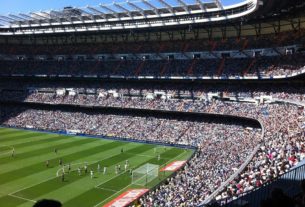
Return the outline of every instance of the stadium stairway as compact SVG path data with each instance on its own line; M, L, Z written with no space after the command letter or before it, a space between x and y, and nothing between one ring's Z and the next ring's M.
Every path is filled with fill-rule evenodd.
M254 58L253 58L247 68L245 68L242 74L244 76L248 73L255 64L256 63L256 59Z
M198 59L194 58L191 63L189 67L188 66L187 75L191 76L189 75L193 75L193 70L195 66L198 61Z
M243 43L241 51L243 51L248 47L248 43L250 41L247 39L245 39Z
M218 75L216 76L221 76L224 70L224 67L226 58L224 57L222 58L216 73Z
M160 76L163 76L168 68L169 64L170 66L171 60L167 60L169 61L166 61L166 64L165 62L161 69L160 74Z
M113 72L114 75L117 71L118 71L122 64L123 64L124 60L120 60L120 61L115 68L114 68L112 72Z
M210 43L211 45L210 51L212 52L215 51L215 50L217 46L217 42L215 41L214 41Z
M135 76L138 76L141 72L145 64L145 60L144 60L140 62L137 67L135 71L134 72Z

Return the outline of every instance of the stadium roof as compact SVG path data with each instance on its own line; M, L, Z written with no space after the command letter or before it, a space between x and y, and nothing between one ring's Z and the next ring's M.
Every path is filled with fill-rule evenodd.
M38 25L39 26L57 24L55 23L64 24L72 24L78 22L82 22L84 23L92 21L98 22L118 20L122 21L126 20L141 19L158 18L183 15L190 14L188 15L194 14L212 12L225 10L244 5L250 2L255 6L258 0L246 0L237 4L228 6L224 6L220 0L176 0L172 1L160 0L142 0L130 1L129 0L119 3L114 2L111 4L101 4L97 6L88 6L80 8L70 7L66 7L62 10L55 10L24 13L4 15L0 15L0 27L18 27Z
M24 23L25 24L30 21L36 22L43 21L47 22L51 20L59 22L68 21L74 21L70 18L75 18L80 20L85 19L94 19L94 17L98 15L105 19L109 19L112 17L147 17L154 14L159 15L169 14L174 15L184 11L188 13L201 12L205 12L211 9L224 9L228 6L224 6L220 0L177 0L173 1L161 0L141 0L131 1L127 0L127 1L118 3L114 2L110 4L100 4L96 6L76 7L66 7L62 10L54 10L24 13L4 15L0 15L0 21L2 22L2 26L15 24L20 23Z

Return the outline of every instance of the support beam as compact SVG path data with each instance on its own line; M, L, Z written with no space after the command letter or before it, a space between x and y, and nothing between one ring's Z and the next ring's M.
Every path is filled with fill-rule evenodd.
M100 7L114 14L118 13L117 12L110 8L102 4L99 4Z
M172 6L168 4L168 3L163 0L158 0L160 3L166 7L168 11L174 15L174 12Z
M50 13L43 11L39 12L44 14L50 18Z
M54 10L51 10L50 14L54 15L55 17L56 19L57 17L58 22L63 22L59 19L63 19L62 18L66 20L66 21L70 21L68 18L63 15L64 14ZM53 17L52 19L54 19Z
M96 14L106 15L105 14L105 13L95 8L89 6L85 7Z
M64 16L64 14L60 12L53 10L51 11L53 15L55 15L59 23L60 23L64 22L60 19L63 19L68 22L72 24L73 22L71 18L72 17L68 17Z
M202 2L201 0L196 0L196 1L199 5L201 9L201 10L206 12L206 10L205 6Z
M102 15L102 16L105 20L109 19L107 18L105 13L101 11L96 8L94 8L89 6L85 7L96 14L101 15Z
M46 20L50 19L46 17L36 13L37 12L32 12L29 14L34 15L37 17L43 18L39 20Z
M0 21L7 23L11 23L9 20L5 19L4 20L1 16L0 18Z
M300 31L301 26L301 22L300 19L299 19L295 21L292 19L290 21L291 26L294 31Z
M223 10L224 8L221 2L219 1L221 0L215 0L215 2L219 9Z
M24 18L16 15L10 14L9 15L10 17L16 19L16 21L26 21L28 20Z
M146 0L142 0L142 2L153 10L156 15L160 15L158 11L158 8L156 7Z
M138 6L133 3L129 1L127 1L128 4L135 9L137 9L135 10L143 15L143 17L146 17L144 10Z
M95 20L94 15L95 14L90 13L90 12L83 9L79 9L80 12L81 10L81 14L77 16L82 20L80 21L84 21L85 19L83 18L89 18L91 20Z
M182 5L185 11L189 13L189 10L187 4L182 0L177 0L178 3Z
M25 18L29 18L27 19L32 21L35 20L40 20L38 19L33 17L26 14L20 13L19 14L19 15Z
M1 15L0 18L1 18L8 21L8 22L17 21L15 19L5 16Z
M119 14L117 12L110 8L102 4L99 4L100 7L110 12L109 14L113 15L115 17L119 18Z
M93 14L88 11L87 11L83 9L79 9L77 10L81 11L82 14L86 14L92 16Z
M39 12L46 15L48 19L49 22L56 21L56 22L60 22L60 19L57 19L51 18L51 16L50 12L46 12L42 11L43 12Z
M132 15L130 11L130 10L127 9L121 5L117 3L114 3L114 7L115 6L128 14L128 16L132 17Z
M258 38L261 34L261 23L258 23L254 25L255 33L256 31L256 35Z

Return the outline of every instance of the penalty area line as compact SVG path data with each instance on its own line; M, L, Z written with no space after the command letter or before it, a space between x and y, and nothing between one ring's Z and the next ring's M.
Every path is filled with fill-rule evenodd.
M157 155L154 156L152 155L139 154L135 153L123 153L125 154L134 155L135 156L146 157L153 158L157 158ZM168 157L162 157L161 155L161 159L172 159Z
M114 192L118 192L118 190L111 189L107 188L97 187L94 188L105 190Z
M116 192L116 193L112 195L105 200L100 202L93 206L93 207L97 207L101 205L104 202L112 197L118 196L120 192L121 193L122 193L131 186L134 185L140 186L143 187L142 185L130 183L130 184ZM173 160L174 160L179 157L185 154L186 151L185 151L181 153L171 159L167 161L162 165L160 166L165 166L171 162ZM107 182L108 181L112 179L110 179L100 184L99 185L100 185ZM97 188L98 188L98 186L98 185L94 187ZM118 177L116 176L112 178Z
M19 199L31 202L36 203L37 201L29 199L22 197L11 194L8 194L8 196L14 197Z

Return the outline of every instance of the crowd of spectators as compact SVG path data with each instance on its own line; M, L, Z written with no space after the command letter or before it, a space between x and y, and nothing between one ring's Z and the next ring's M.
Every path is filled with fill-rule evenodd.
M221 86L207 85L204 88L199 85L188 88L187 84L183 84L172 86L167 84L162 86L146 85L131 85L119 83L85 84L78 84L68 83L64 86L59 83L30 82L26 83L15 83L3 82L0 86L0 100L5 101L12 101L33 102L53 104L67 104L89 106L99 106L108 107L131 108L148 109L161 110L186 111L204 111L206 106L211 106L212 100L216 99L246 101L251 102L258 103L269 100L280 99L298 101L304 101L304 93L302 93L302 86L296 87L289 86L281 87L275 86L275 89L266 90L266 88L257 86L253 88L247 86L243 89L238 86L231 86L225 85Z
M262 144L259 150L245 170L228 185L225 190L216 197L217 200L220 200L229 198L233 199L245 192L260 186L264 183L273 179L287 171L305 157L304 138L304 129L301 127L304 120L303 113L303 109L299 109L297 106L285 105L279 105L275 104L271 105L264 105L258 106L251 104L228 103L217 101L206 107L204 111L225 114L232 114L240 116L246 116L256 118L261 120L265 128L264 144ZM161 202L161 206L170 206L180 198L174 197L168 197L168 186L162 186L155 191L151 193L143 203L150 203L150 201L157 198ZM178 179L169 180L169 186L173 186L172 192L177 192L181 186L182 190L184 186L184 181L180 181L178 173ZM180 175L185 176L184 171Z
M64 44L64 42L53 43L39 45L39 44L28 45L16 44L7 45L2 44L0 48L0 54L17 55L29 54L33 56L36 55L49 55L51 56L57 54L65 55L82 54L91 54L136 53L149 53L172 52L208 51L242 50L250 48L256 49L269 48L298 44L305 42L304 37L304 30L301 30L297 32L286 31L288 32L281 32L276 35L272 34L268 34L257 36L247 36L240 38L235 37L223 39L211 39L207 41L206 39L189 40L161 41L146 41L130 42L123 41L121 42L111 42L107 41L102 43L98 43L103 40L96 40L99 42L91 43L86 42L84 43ZM99 37L95 37L95 39Z
M52 76L56 75L75 76L96 76L100 77L117 76L129 77L130 76L150 76L159 77L164 76L203 77L215 77L219 76L224 77L246 76L263 78L273 76L286 76L305 68L304 53L297 53L292 55L285 55L267 56L240 58L229 58L191 59L147 60L138 59L132 60L75 60L71 59L63 60L0 60L1 67L0 75L4 76L11 75L45 75Z
M19 127L33 127L39 129L45 129L55 131L69 130L88 134L103 135L144 140L158 141L162 142L189 145L199 147L193 159L186 166L184 173L179 173L177 177L171 179L171 185L161 187L166 191L168 198L174 199L171 206L176 206L182 203L192 201L194 205L202 202L204 198L212 192L236 170L251 153L254 148L261 142L261 130L237 125L221 124L193 121L188 121L169 119L163 119L151 117L144 117L116 115L109 115L94 113L73 112L42 110L18 108L22 112L15 116L16 112L16 108L12 107L1 107L1 119L4 125ZM161 197L156 194L155 201L161 205L164 201ZM178 187L179 193L179 198L174 198L175 188ZM200 182L205 179L208 182Z
M257 96L270 96L281 99L303 101L304 94L290 90L294 93L280 92L244 91L237 94L232 90L214 92L214 96L209 100L209 90L179 91L172 89L163 92L161 96L150 99L141 97L150 93L152 89L141 90L121 88L113 93L106 95L107 90L100 88L90 89L95 95L76 93L87 90L78 88L75 95L69 95L70 92L59 95L34 91L29 95L19 94L25 101L32 102L53 103L104 106L112 106L126 108L157 109L162 110L204 112L234 115L253 118L261 120L265 130L264 142L245 170L234 179L216 198L218 200L235 198L244 192L254 189L286 172L305 157L304 138L304 109L299 106L288 104L263 104ZM250 144L244 137L249 132L231 126L178 121L151 118L104 115L99 115L79 113L68 113L57 111L27 110L8 120L4 124L24 127L25 125L53 130L79 130L83 133L108 135L129 138L133 138L190 145L200 148L194 158L187 165L184 171L179 172L175 177L168 180L166 185L162 185L142 200L143 206L149 206L152 201L162 206L182 206L191 201L195 205L200 203L240 166L253 147L261 141L258 133L248 135L255 137ZM3 90L1 98L5 100L13 100L19 95L9 90ZM253 103L229 102L223 101L230 97L257 100ZM219 153L224 146L231 146L227 148L232 153L232 157ZM241 139L233 144L228 142L227 137L231 137L229 141ZM235 163L234 168L231 163L232 159ZM100 97L96 94L106 94ZM164 99L170 95L174 97ZM43 88L45 92L49 88ZM209 137L208 141L203 137ZM206 182L198 182L203 179ZM174 192L182 192L178 194Z

